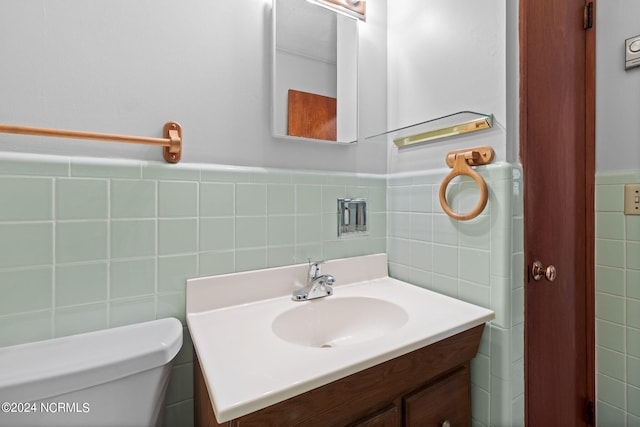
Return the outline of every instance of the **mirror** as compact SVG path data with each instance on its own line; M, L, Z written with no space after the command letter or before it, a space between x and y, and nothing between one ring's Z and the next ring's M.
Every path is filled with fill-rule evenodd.
M273 21L272 56L273 65L272 98L272 128L274 137L305 141L311 140L338 143L351 143L357 140L358 121L357 108L357 87L358 39L357 20L334 12L304 0L273 0L272 17Z

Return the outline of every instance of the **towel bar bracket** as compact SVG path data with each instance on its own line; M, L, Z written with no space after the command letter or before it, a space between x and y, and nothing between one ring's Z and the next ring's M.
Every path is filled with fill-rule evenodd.
M494 157L494 152L492 148L488 146L479 147L457 150L449 152L446 157L446 162L449 167L453 169L457 157L461 155L465 157L466 163L472 166L482 165L491 163Z
M182 128L177 122L168 122L164 124L163 133L164 139L169 139L169 145L163 147L163 155L165 160L170 163L176 163L180 161L182 154Z

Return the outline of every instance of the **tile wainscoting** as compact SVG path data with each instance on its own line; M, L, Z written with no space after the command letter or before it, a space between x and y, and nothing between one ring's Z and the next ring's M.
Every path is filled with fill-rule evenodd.
M497 318L486 326L478 355L472 362L472 385L473 425L478 426L524 426L524 364L523 342L524 324L522 177L521 167L504 162L476 168L488 184L489 200L485 209L478 217L468 221L457 221L444 214L438 200L440 183L451 170L441 170L390 176L388 186L388 249L390 274L399 279L494 310ZM478 202L477 183L466 177L454 180L449 186L447 199L454 212L463 213L471 211Z
M307 258L326 259L386 252L386 176L201 165L170 165L159 163L8 154L0 154L0 346L22 343L95 330L170 316L185 320L185 278L307 262ZM185 427L192 424L193 413L192 368L192 346L185 326L185 343L175 362L168 392L164 425ZM337 197L368 197L370 232L367 237L337 239Z
M640 216L623 215L624 183L640 183L640 171L618 171L596 174L596 345L597 425L604 427L640 426Z

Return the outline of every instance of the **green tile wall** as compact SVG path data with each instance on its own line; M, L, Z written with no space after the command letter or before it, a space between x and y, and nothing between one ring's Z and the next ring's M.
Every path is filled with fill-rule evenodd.
M640 216L628 216L623 214L624 183L640 183L640 171L620 171L597 174L596 180L596 347L597 420L599 426L623 427L640 426L640 234Z
M106 180L70 178L66 179L61 178L56 180L55 196L55 218L59 220L64 220L79 219L83 220L90 219L103 219L107 218L108 212L107 206L108 202L107 191L107 184Z
M2 221L0 224L0 240L3 244L0 245L0 269L7 268L15 268L36 265L44 265L51 264L53 260L53 231L54 227L52 222L6 222Z
M0 307L0 346L10 345L112 327L170 316L185 320L185 278L305 262L308 258L327 259L386 252L386 176L280 170L209 165L186 165L29 155L2 153L0 157ZM192 359L190 338L185 327L185 343L175 363L167 398L165 425L187 427L193 424ZM368 197L371 227L369 237L337 239L336 197Z
M52 180L48 179L32 178L28 179L8 177L2 177L0 180L0 200L16 200L13 204L4 203L0 204L0 220L6 221L49 220L53 218L52 213ZM32 197L26 198L20 198L22 191L32 195Z
M0 347L171 316L185 320L184 282L188 278L304 262L309 258L330 259L388 251L392 276L496 310L497 318L487 328L478 356L473 360L473 403L474 425L521 425L523 413L523 361L522 217L519 168L503 163L480 169L490 188L490 202L481 216L469 222L456 222L442 213L437 197L439 184L447 170L396 176L313 172L210 165L170 165L155 163L9 154L0 155L0 251ZM185 327L185 343L175 363L168 395L165 426L188 426L193 424L191 340ZM368 238L337 239L337 197L368 197L370 230ZM475 183L464 181L451 187L450 200L455 210L471 209L476 203ZM632 329L624 338L639 349L626 357L640 358L640 331ZM615 250L633 252L637 247L620 243ZM638 365L627 361L635 378L640 375ZM605 224L617 224L617 219L603 218Z
M388 216L387 220L389 267L392 276L459 299L490 308L496 312L496 319L486 326L479 353L472 362L472 404L473 426L524 426L524 357L523 332L524 314L523 267L522 174L519 167L504 163L477 168L486 181L489 189L489 201L486 208L477 218L467 221L457 221L445 215L439 203L439 185L450 170L442 170L390 176L388 183ZM469 212L477 203L478 193L476 184L469 179L464 179L448 187L448 201L455 212Z

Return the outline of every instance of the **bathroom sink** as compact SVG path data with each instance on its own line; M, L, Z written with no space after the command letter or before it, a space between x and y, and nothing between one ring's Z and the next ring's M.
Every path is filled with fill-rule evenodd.
M287 310L276 317L272 323L272 330L280 338L291 343L311 347L329 348L360 343L380 337L405 325L408 319L408 314L403 308L393 303L375 298L357 297L330 297L309 301L300 306Z
M406 354L480 325L494 318L493 311L415 286L388 276L388 263L385 253L327 261L322 267L322 273L334 276L333 295L305 301L292 300L292 292L306 285L310 267L305 264L234 273L188 280L186 292L187 321L199 364L217 421L222 423L261 409Z

